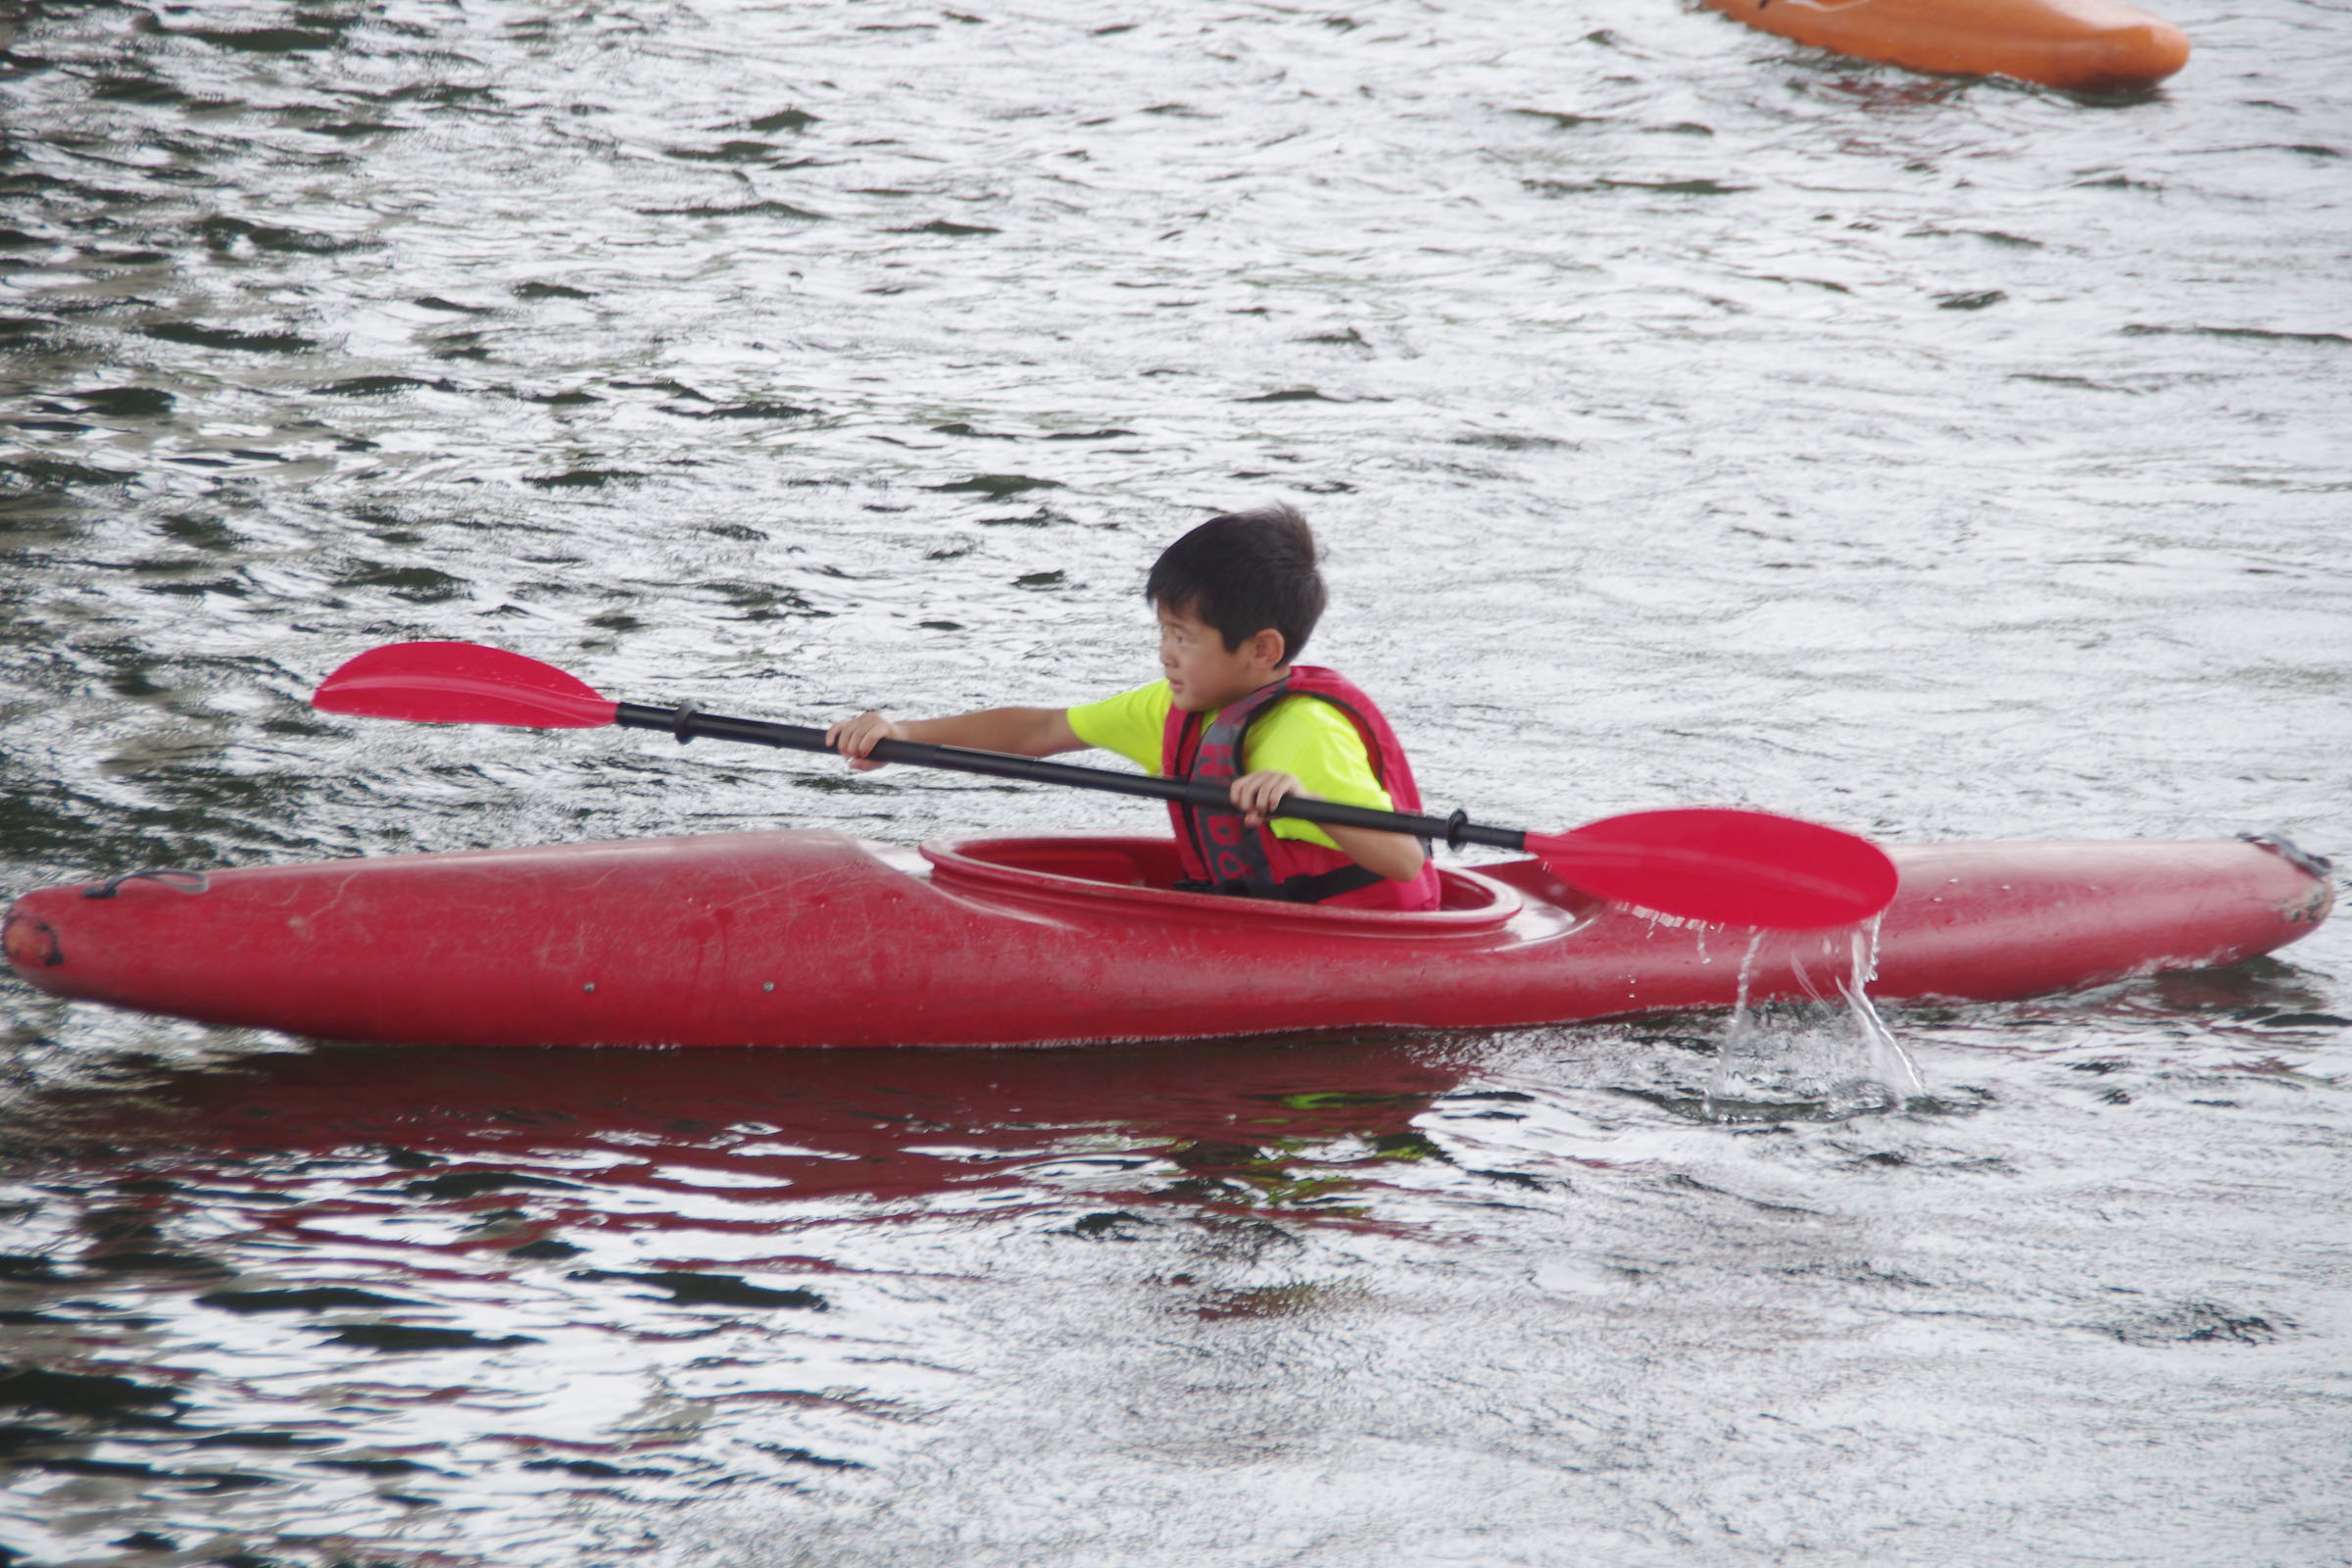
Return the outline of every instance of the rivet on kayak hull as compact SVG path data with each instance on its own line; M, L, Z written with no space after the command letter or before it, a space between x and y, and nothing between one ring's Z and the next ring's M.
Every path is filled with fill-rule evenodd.
M583 988L584 993L593 993L596 989L596 985L594 981L584 983Z

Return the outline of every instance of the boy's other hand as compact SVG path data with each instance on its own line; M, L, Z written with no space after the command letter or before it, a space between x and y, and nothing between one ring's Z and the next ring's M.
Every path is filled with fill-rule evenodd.
M1233 805L1243 812L1246 823L1252 827L1262 826L1271 810L1286 797L1294 795L1311 799L1298 778L1286 772L1263 770L1237 777L1229 787L1229 797Z
M826 729L826 742L846 758L854 769L862 771L875 769L888 764L870 759L871 750L882 740L906 738L898 725L877 710L868 710L853 718L838 721Z

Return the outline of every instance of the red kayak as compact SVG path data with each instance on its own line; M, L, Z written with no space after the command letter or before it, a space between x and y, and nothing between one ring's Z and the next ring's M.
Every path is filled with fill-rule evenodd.
M1832 996L1870 949L1866 931L1751 933L1655 920L1573 890L1533 859L1443 873L1444 908L1423 914L1339 909L1176 892L1172 843L1129 838L991 838L906 850L820 832L785 831L374 858L225 871L147 873L24 896L7 915L5 955L22 979L57 995L219 1024L343 1041L524 1046L986 1046L1216 1037L1315 1030L1504 1028L1733 1004L1745 968L1754 998ZM1873 994L1884 1001L2000 1000L2241 960L2308 935L2332 906L2326 862L2266 841L1956 845L1894 850L1901 889L1877 924Z

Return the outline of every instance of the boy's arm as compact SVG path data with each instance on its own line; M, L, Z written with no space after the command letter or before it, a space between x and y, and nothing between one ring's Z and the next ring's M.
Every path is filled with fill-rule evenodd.
M873 710L831 725L826 732L827 743L850 760L852 767L866 771L886 764L870 760L871 749L883 739L897 739L1037 757L1083 749L1088 745L1072 731L1065 709L1001 708L931 719L893 721Z
M1418 876L1427 859L1419 842L1408 835L1378 830L1324 824L1324 828L1342 852L1366 869L1392 881L1409 881Z
M1392 881L1409 881L1420 873L1426 858L1419 841L1406 834L1321 823L1340 851L1364 868ZM1252 827L1264 824L1266 813L1286 796L1315 799L1293 774L1276 770L1262 770L1238 777L1230 787L1231 800L1245 812L1245 820Z

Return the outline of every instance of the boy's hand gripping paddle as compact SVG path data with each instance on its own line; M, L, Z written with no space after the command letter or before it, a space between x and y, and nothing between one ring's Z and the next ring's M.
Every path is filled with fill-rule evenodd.
M1616 816L1554 835L1470 823L1459 811L1449 818L1387 811L1294 797L1283 800L1273 815L1530 853L1569 884L1600 897L1688 920L1781 929L1825 928L1867 920L1892 901L1898 872L1884 852L1860 837L1819 824L1760 811L1726 808L1662 809ZM323 711L439 723L477 723L538 728L629 727L666 731L682 742L704 736L829 755L823 729L611 701L565 671L509 651L460 642L415 642L380 647L352 659L322 681L312 702ZM1225 788L926 743L887 740L873 747L873 760L1216 807L1231 805Z

